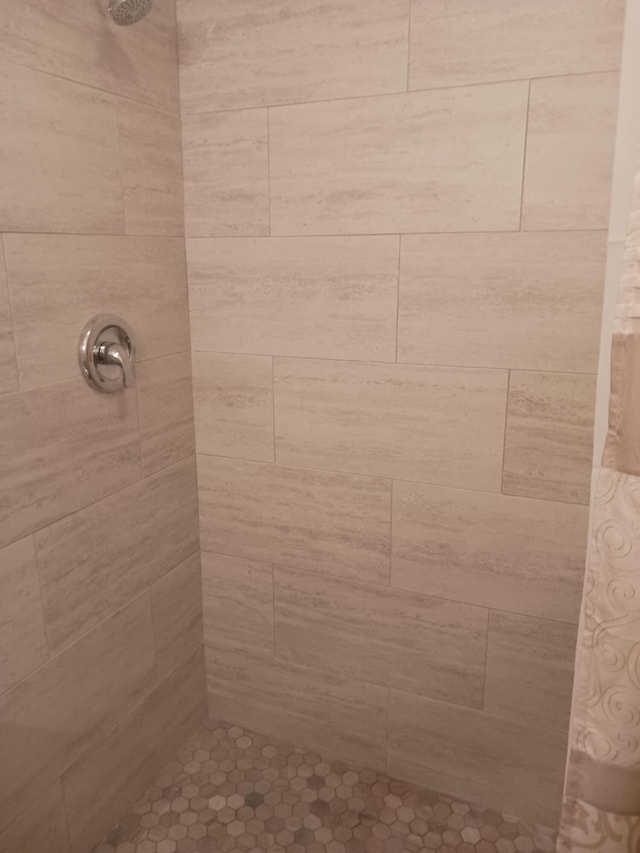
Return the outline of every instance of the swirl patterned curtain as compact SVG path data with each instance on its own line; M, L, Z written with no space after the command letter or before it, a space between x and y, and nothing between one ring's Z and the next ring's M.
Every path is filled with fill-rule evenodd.
M630 228L625 247L622 283L619 291L612 346L611 389L607 438L592 507L585 588L578 655L567 774L558 845L560 853L640 853L640 173L636 178Z

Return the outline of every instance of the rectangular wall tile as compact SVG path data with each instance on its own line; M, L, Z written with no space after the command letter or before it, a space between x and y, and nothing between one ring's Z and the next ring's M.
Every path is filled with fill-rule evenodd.
M34 544L32 536L18 541L0 550L0 585L2 592L0 599L0 693L9 688L44 661L48 655Z
M57 235L13 235L4 238L13 309L13 319L23 387L46 384L78 375L77 342L85 323L96 313L112 313L122 316L130 325L134 334L138 360L189 350L190 344L183 240L153 237L84 237Z
M198 547L196 481L194 459L188 459L175 466L143 480L38 532L36 539L45 617L49 639L53 649L58 649L76 639L195 552ZM96 518L108 519L108 525L96 524Z
M523 232L510 234L454 234L402 236L397 359L405 362L585 372L597 370L599 337L607 237L604 232L569 233Z
M319 467L345 471L498 491L500 487L507 379L506 371L285 359L275 359L276 458L282 464Z
M360 360L395 361L399 240L397 236L367 237L194 239L187 242L192 339L194 349L292 356L324 357Z
M426 698L390 691L388 773L422 786L428 787L526 818L530 817L548 826L556 823L561 802L566 750L566 734L548 729L530 727L473 710L431 701Z
M204 627L207 642L211 647L228 646L258 653L273 653L274 641L273 610L274 603L273 586L273 568L270 564L204 551L202 555L202 584Z
M428 231L518 230L528 84L515 83L273 108L270 112L271 221L273 234L386 233Z
M185 231L188 236L240 236L269 234L269 182L267 109L182 116L184 188L185 204Z
M122 233L124 229L122 187L119 157L116 105L113 96L69 81L2 62L0 66L0 112L3 116L3 177L0 187L0 227L7 231L65 231L87 233Z
M413 0L411 14L410 89L424 89L505 80L611 70L619 68L624 14L624 0L559 0L538 0L530 4L513 3L508 0L485 0L481 6L474 0Z
M503 489L505 493L578 503L588 504L592 462L592 448L596 377L591 375L532 372L512 372L510 379L504 466Z
M577 623L582 592L589 512L586 507L524 498L401 482L395 482L393 499L392 585L445 598L537 616Z
M485 609L373 585L356 583L343 579L322 577L299 570L275 567L275 639L277 656L295 663L319 669L335 671L343 675L471 707L482 707L488 613Z
M16 390L18 386L18 376L10 306L2 239L0 237L0 394Z
M8 827L0 833L0 853L69 853L66 818L60 782L58 780L39 797Z
M141 474L135 389L116 395L96 394L79 375L72 381L0 397L0 545L21 537L135 481Z
M203 550L229 554L283 565L304 566L320 573L334 574L337 566L346 577L386 584L389 572L389 553L391 484L383 480L315 470L301 470L265 464L200 455L198 464L201 546Z
M199 555L196 553L175 568L161 577L151 588L151 598L157 670L160 678L165 677L192 653L202 645L203 639L202 614L202 587Z
M484 710L491 714L527 724L564 731L568 730L573 680L577 627L573 625L494 611L490 615Z
M137 599L69 649L54 658L0 698L0 717L3 723L3 760L0 766L0 827L4 826L45 790L90 747L97 744L125 711L134 705L154 681L154 657L149 596L145 595Z
M377 769L383 768L385 762L387 690L381 687L241 651L217 649L209 646L207 650L207 686L211 716L230 720L308 749Z
M531 86L523 199L522 227L526 229L607 229L609 215L611 181L618 101L619 74L615 73L533 80Z
M272 358L268 356L239 355L202 352L192 352L194 401L197 452L267 461L274 461L273 369Z

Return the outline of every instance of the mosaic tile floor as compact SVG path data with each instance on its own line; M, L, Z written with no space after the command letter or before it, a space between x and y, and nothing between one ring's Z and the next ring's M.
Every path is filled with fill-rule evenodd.
M550 830L524 824L510 815L484 809L392 779L374 771L356 769L341 761L324 761L321 756L224 723L209 722L193 736L131 810L95 849L94 853L262 853L480 853L552 853L555 844Z

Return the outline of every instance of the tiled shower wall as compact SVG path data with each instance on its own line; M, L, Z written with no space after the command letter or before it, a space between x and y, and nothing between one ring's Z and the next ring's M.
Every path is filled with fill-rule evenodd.
M0 232L0 583L0 852L11 853L86 853L149 781L204 715L197 515L183 221L175 10L169 0L157 0L152 16L131 29L115 27L106 14L106 2L25 0L3 6L0 15ZM93 314L106 311L121 314L135 330L139 356L137 388L115 395L100 395L85 385L76 362L79 332Z
M178 6L187 244L204 591L206 664L210 707L214 715L426 785L553 822L560 799L587 524L594 396L623 7L622 0L490 0L180 0Z

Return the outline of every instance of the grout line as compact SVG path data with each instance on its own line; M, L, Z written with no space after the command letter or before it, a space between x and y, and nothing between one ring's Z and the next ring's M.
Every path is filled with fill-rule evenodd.
M34 533L24 538L30 538L33 550L38 586L38 594L40 605L40 613L41 613L47 649L47 661L52 657L51 648L51 642L49 634L48 620L45 613L44 602L44 598L42 588L43 587L41 573L40 561L38 555L38 550ZM41 665L47 662L44 660Z
M393 548L393 509L394 487L394 482L392 479L391 484L390 493L389 538L389 568L387 585L392 588L392 572L393 564L392 566Z
M399 320L400 298L401 263L402 247L402 235L398 234L398 264L397 281L396 304L395 342L395 357L394 362L398 363L399 331Z
M524 205L525 178L526 172L526 165L527 147L528 135L529 119L531 95L531 82L530 80L528 89L527 106L526 110L524 138L522 176L521 183L521 195L519 221L519 229L522 233L522 225Z
M505 494L504 489L505 465L506 453L508 420L509 400L510 390L511 370L509 370L507 377L506 395L505 402L505 412L503 438L503 446L501 470L500 494Z
M273 439L273 457L274 465L276 462L276 417L275 394L275 356L271 356L272 376L272 417Z
M276 593L275 572L275 564L271 563L272 600L272 628L273 634L272 638L273 646L273 657L277 659L276 632L275 598Z
M483 684L482 695L481 710L484 711L486 702L487 668L488 670L488 658L489 638L491 623L491 608L487 608L487 628L485 642L484 668L483 677Z
M2 255L3 266L6 286L9 315L9 324L11 331L11 338L13 347L15 366L15 379L17 387L12 391L3 392L2 397L4 394L19 393L22 389L21 374L18 355L18 350L15 330L13 305L12 304L11 287L8 266L6 247L4 241L4 234L0 234L0 251Z
M378 232L367 231L359 232L341 232L313 233L302 232L289 234L273 234L267 235L258 233L236 234L224 235L220 234L200 235L156 235L160 237L166 236L183 237L186 241L207 240L211 241L244 240L293 239L301 240L308 239L329 239L358 238L362 240L378 237L393 237L398 236L398 231ZM402 237L413 237L428 236L445 238L449 235L462 236L485 235L516 235L520 233L532 234L540 234L589 233L600 234L606 238L608 229L598 228L561 228L555 229L545 228L525 229L521 233L519 228L488 230L481 229L477 230L402 231ZM141 237L150 235L129 235L115 234L95 235L88 232L87 236L137 236ZM5 229L5 233L48 234L53 232L10 232ZM64 235L70 234L73 232L57 232ZM85 236L83 232L76 236Z

